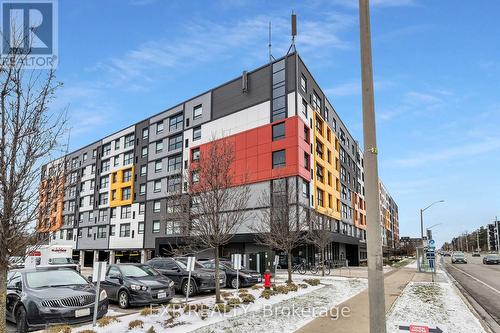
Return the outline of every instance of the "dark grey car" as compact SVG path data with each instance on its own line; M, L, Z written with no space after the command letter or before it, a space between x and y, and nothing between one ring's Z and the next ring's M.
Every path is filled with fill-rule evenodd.
M101 286L106 290L110 300L117 301L120 308L126 308L130 305L144 305L153 303L157 304L169 302L175 295L174 283L170 278L166 277L148 265L136 264L115 264L109 266L105 281L101 282Z
M7 319L17 324L17 332L26 332L30 330L43 329L48 325L64 323L71 324L84 322L92 320L94 311L95 291L95 286L74 270L66 268L59 268L37 267L37 268L9 271L7 281L7 296L6 309ZM98 318L104 316L108 309L108 301L106 291L102 289L99 295Z

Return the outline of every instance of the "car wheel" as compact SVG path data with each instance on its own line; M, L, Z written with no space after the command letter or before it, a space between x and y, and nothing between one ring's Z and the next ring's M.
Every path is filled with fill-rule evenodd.
M118 298L118 304L120 308L125 309L129 307L129 296L127 292L123 290L119 293Z
M236 278L232 278L230 282L230 286L234 289L237 289L239 284L242 284L238 282Z
M182 287L182 291L183 295L187 296L188 294L188 282L187 280L183 282ZM195 282L191 281L189 291L189 296L191 296L195 294L195 288L194 283Z
M17 309L16 313L16 317L15 315L16 322L17 332L22 333L28 332L28 324L26 318L26 311L24 307L22 306L21 306Z

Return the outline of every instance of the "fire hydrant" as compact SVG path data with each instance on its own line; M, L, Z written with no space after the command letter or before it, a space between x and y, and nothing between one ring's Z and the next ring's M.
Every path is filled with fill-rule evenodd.
M267 269L264 274L264 285L265 289L270 289L271 287L271 275L269 270Z

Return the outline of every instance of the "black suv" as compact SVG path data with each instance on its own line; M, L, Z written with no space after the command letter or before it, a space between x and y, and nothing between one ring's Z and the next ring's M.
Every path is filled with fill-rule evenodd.
M187 293L188 276L187 265L187 258L183 257L177 257L175 258L154 258L145 263L147 264L172 280L177 291L181 291L185 296ZM203 291L211 291L215 290L215 271L212 269L207 269L197 262L195 264L195 268L191 275L191 281L189 295L193 295ZM226 276L224 272L220 272L220 287L222 288L226 286Z
M239 287L249 287L261 282L262 282L262 277L260 273L256 271L248 269L244 267L238 271L238 280L237 277L237 270L233 268L231 262L223 259L221 259L219 265L221 271L225 272L228 281L227 285L235 289ZM215 260L210 260L202 263L205 268L215 269Z

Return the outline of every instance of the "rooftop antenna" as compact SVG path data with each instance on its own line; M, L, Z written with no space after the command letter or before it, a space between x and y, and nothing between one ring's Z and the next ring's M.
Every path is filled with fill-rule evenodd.
M269 60L270 64L272 61L276 59L272 56L272 28L271 21L269 21L268 36L268 40L269 56Z
M297 19L296 15L292 9L291 20L291 31L292 39L291 44L288 50L287 55L293 50L293 52L296 52L295 42L295 38L297 34Z

